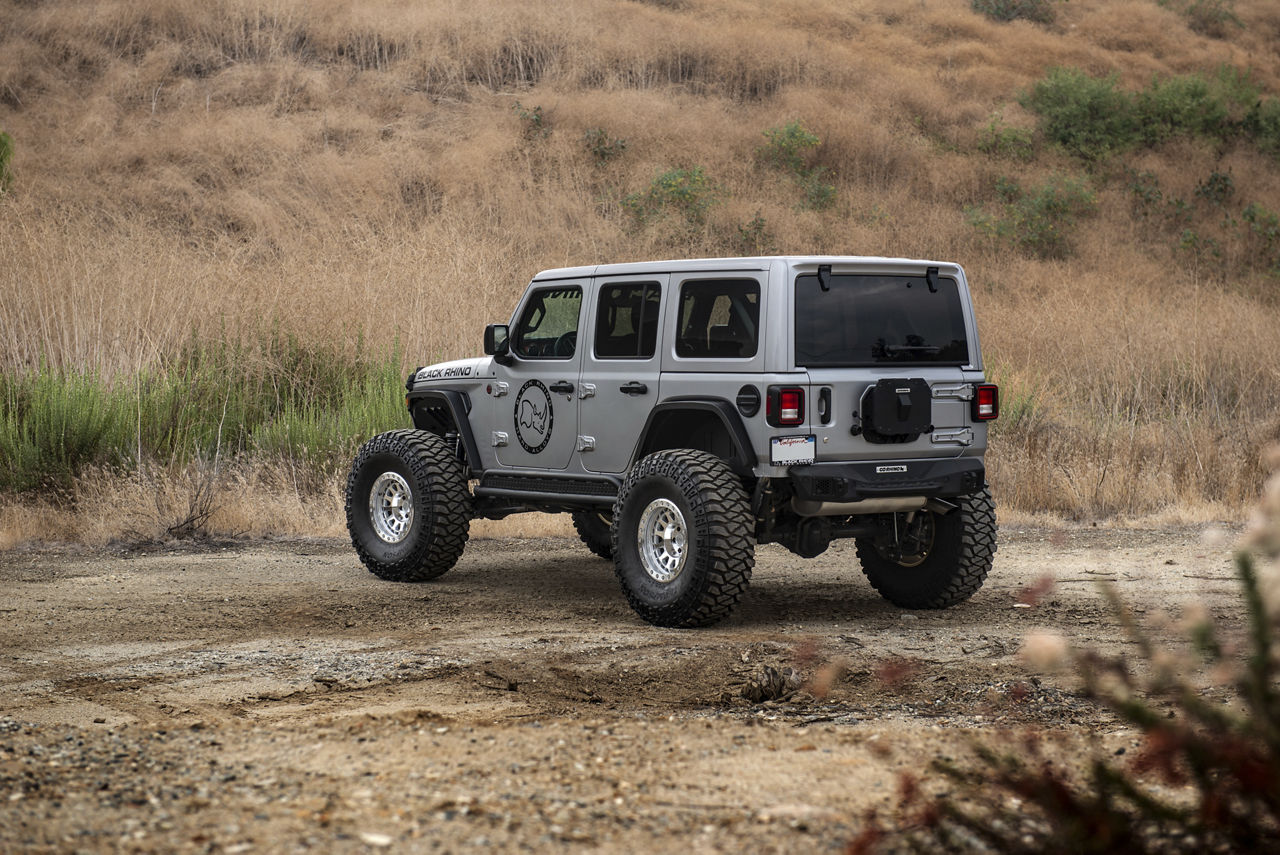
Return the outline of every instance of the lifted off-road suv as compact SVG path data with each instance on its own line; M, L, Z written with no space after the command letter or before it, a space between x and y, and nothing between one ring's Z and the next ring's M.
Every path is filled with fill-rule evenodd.
M629 604L647 621L662 626L706 626L728 615L748 587L757 543L779 543L802 557L816 557L836 538L854 538L859 562L870 582L886 599L904 608L943 608L967 599L984 583L996 546L994 508L985 480L986 423L998 415L998 389L986 383L966 277L958 265L940 262L856 257L769 257L618 264L544 271L531 281L510 322L485 328L484 357L422 367L407 379L407 402L416 429L387 432L367 442L354 460L346 490L347 522L356 551L366 567L383 579L420 582L444 574L461 557L472 518L499 518L525 511L568 512L587 547L612 561Z

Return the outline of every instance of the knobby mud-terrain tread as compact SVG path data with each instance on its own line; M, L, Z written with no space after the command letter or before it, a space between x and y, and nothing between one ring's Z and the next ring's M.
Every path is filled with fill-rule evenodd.
M613 556L612 535L611 537L612 522L607 524L599 518L599 514L595 511L576 511L571 514L573 525L581 541L589 548L592 553L605 560L612 560Z
M995 509L989 488L985 486L981 491L960 497L959 507L953 514L959 516L960 532L958 547L954 553L954 561L941 587L932 591L904 591L892 584L893 576L906 577L919 568L903 567L883 558L872 543L860 539L856 541L856 552L864 572L872 586L887 600L902 608L921 609L943 609L965 601L981 588L992 566L992 560L997 548L997 533ZM945 560L946 556L936 551L929 558Z
M647 621L659 626L689 628L714 624L729 615L747 590L754 565L754 528L749 499L740 479L721 458L707 452L680 449L654 453L642 459L628 473L615 503L611 531L615 570L631 607ZM638 598L627 584L619 560L619 522L627 499L637 485L654 476L665 477L675 483L689 505L691 518L687 521L691 542L698 540L699 547L693 559L701 567L687 567L685 572L696 572L694 586L682 600L667 606L653 606ZM634 540L634 531L621 535ZM696 538L695 529L704 533L702 538Z
M429 432L412 429L399 429L380 434L367 442L360 450L352 466L346 486L345 503L349 533L358 556L368 569L380 578L400 582L422 582L439 577L453 567L462 555L469 536L469 527L472 511L472 498L465 478L452 449L439 437ZM353 514L357 512L367 513L368 496L355 497L358 477L364 463L372 456L387 453L398 455L413 475L415 514L428 517L414 522L420 528L414 548L402 559L392 562L381 561L370 553L357 535Z

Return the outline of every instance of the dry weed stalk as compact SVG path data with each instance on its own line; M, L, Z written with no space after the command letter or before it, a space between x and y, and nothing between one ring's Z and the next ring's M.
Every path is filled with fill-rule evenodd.
M956 785L956 793L928 799L912 781L903 789L899 819L900 840L920 852L942 846L954 851L1018 853L1180 853L1273 851L1280 843L1280 657L1280 600L1267 600L1280 571L1280 450L1278 446L1267 454L1273 473L1236 563L1247 617L1247 637L1237 650L1205 613L1191 613L1186 624L1192 654L1178 656L1156 641L1112 590L1106 590L1114 611L1140 655L1145 668L1087 649L1069 653L1059 637L1028 638L1027 651L1040 665L1069 663L1083 681L1085 692L1144 735L1141 750L1124 762L1097 753L1083 769L1057 762L1045 751L1042 734L1028 731L1017 751L977 743L975 765L937 762L933 767ZM872 816L865 832L849 848L865 850L885 833ZM1258 549L1265 564L1260 568L1247 548Z

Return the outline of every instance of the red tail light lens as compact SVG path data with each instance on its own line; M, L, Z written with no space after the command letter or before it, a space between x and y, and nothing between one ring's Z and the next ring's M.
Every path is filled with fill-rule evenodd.
M768 391L766 409L766 421L773 426L794 426L803 424L805 420L805 394L803 388L791 387L769 387Z
M997 419L999 414L999 395L998 386L990 383L976 386L973 402L973 417L975 421L989 421Z

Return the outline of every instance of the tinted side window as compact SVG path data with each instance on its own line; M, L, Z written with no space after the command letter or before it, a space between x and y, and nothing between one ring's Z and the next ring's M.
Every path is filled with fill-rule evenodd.
M684 282L681 287L679 311L679 328L675 349L678 356L686 358L746 358L754 356L757 351L759 316L759 283L752 279L729 279L725 280L693 280Z
M521 316L514 331L514 351L519 357L532 359L547 358L571 358L576 350L576 340L582 296L581 288L572 286L539 290L532 295Z
M596 317L595 356L604 359L649 359L655 354L658 328L660 321L660 286L656 283L625 283L601 287Z

